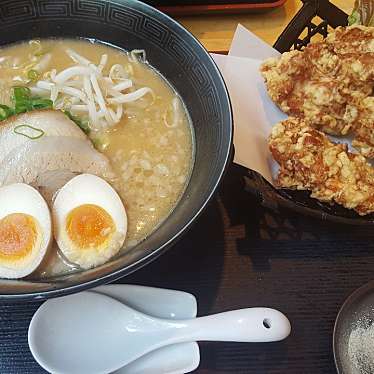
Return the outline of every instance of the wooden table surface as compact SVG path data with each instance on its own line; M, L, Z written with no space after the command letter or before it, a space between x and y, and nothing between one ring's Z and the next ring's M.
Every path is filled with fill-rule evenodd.
M284 6L263 13L255 14L221 15L208 15L181 17L177 17L177 20L196 36L209 51L219 51L224 52L229 49L237 24L240 23L249 29L265 41L272 45L283 30L300 8L302 4L300 0L288 0ZM332 2L348 14L350 14L353 6L354 0L332 0Z

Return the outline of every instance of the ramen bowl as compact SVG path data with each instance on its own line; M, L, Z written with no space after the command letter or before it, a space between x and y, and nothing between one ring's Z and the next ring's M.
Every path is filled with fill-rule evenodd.
M128 0L101 1L83 0L3 0L0 5L1 46L37 38L83 38L96 40L125 50L142 49L146 50L148 63L161 73L180 95L189 113L194 135L194 162L189 182L179 202L170 214L158 227L155 231L139 244L115 257L106 263L93 269L41 279L33 277L21 280L0 280L0 298L17 300L38 299L66 295L113 281L134 271L153 260L171 246L197 218L213 195L229 163L232 149L232 117L229 97L220 73L208 53L190 33L169 17L144 3Z

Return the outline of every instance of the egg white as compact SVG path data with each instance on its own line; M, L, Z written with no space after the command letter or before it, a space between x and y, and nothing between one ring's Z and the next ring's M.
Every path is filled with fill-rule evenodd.
M55 239L62 253L68 261L78 265L84 269L88 269L104 263L117 254L124 242L127 231L127 215L123 203L115 190L104 180L94 175L88 174L82 174L73 178L61 188L54 199L52 211L54 227L54 233ZM66 231L66 219L69 213L74 209L84 204L94 204L104 209L111 217L115 225L115 231L104 249L93 247L82 249L75 246L70 239Z
M34 271L38 267L45 255L51 242L52 234L52 229L50 212L47 204L39 192L29 185L21 183L18 183L0 187L0 220L8 215L16 213L22 213L32 216L36 221L38 234L37 241L34 245L30 254L19 260L4 264L0 262L0 277L12 279L25 277Z

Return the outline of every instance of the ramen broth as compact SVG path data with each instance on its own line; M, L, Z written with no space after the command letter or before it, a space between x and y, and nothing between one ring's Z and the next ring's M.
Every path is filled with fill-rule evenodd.
M181 100L164 78L147 64L132 56L112 47L83 40L43 40L39 42L25 43L3 48L0 53L0 104L10 104L11 87L28 83L26 70L30 68L30 59L38 49L40 54L49 54L49 61L44 61L45 66L40 74L40 79L49 74L52 68L58 72L75 64L66 53L67 48L71 48L94 63L99 64L100 57L104 54L108 55L107 69L115 63L124 66L134 83L134 87L149 87L155 95L145 95L137 101L126 104L123 117L118 124L107 130L94 132L89 135L96 149L108 157L120 181L115 187L124 202L128 217L128 230L123 252L146 238L171 212L184 190L190 174L193 157L193 137L187 113ZM34 276L50 276L76 269L67 265L56 253L56 244L47 258ZM178 118L174 120L176 109Z

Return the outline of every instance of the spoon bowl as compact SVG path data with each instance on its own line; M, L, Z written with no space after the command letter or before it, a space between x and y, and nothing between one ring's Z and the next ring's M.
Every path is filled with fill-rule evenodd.
M135 285L119 284L109 284L111 285L100 286L92 290L92 291L107 295L137 310L155 317L173 319L184 319L195 318L197 313L197 305L196 298L190 293L175 290L165 289ZM151 352L145 355L116 371L114 374L152 374L156 373L171 374L178 374L191 372L197 368L200 362L200 356L199 347L196 342L187 342L164 347Z

